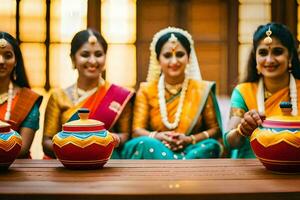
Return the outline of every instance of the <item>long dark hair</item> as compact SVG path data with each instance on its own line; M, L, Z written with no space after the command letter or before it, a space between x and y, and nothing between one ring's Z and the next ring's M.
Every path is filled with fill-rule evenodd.
M257 65L256 58L256 52L259 42L265 38L266 36L266 31L270 28L272 32L271 37L274 37L278 39L281 43L281 44L287 48L292 59L291 62L292 66L291 68L291 72L294 76L296 79L300 79L300 66L295 39L293 35L286 25L285 27L285 25L279 23L271 22L273 23L268 23L264 25L260 25L255 32L253 36L253 46L248 60L247 67L246 77L240 82L256 82L258 81L260 77L257 70L256 65Z
M18 43L16 39L11 35L9 33L0 31L0 39L2 38L12 45L15 56L16 61L16 65L10 75L10 79L12 82L20 87L25 87L30 88L24 65L23 57Z

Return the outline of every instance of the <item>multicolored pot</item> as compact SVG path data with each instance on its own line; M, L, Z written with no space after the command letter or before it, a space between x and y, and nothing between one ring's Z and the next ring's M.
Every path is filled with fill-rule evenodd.
M291 116L291 104L283 101L280 105L283 115L281 116L276 116L268 118L263 122L262 126L256 129L251 136L250 140L251 146L253 150L257 157L268 170L279 172L291 173L300 172L300 116Z
M105 130L102 122L96 120L88 119L89 111L88 109L79 109L78 114L81 119L73 121L67 123L62 126L62 131L56 134L53 138L53 148L55 153L57 157L62 163L66 168L73 169L95 169L103 167L110 158L115 146L118 142L114 135Z
M17 157L21 149L22 143L22 139L21 137L16 131L12 130L10 124L0 121L0 170L5 170L9 168L9 167L14 161Z

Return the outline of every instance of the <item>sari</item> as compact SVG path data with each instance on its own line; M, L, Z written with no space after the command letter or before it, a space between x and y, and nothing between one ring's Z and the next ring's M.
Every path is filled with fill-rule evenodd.
M195 134L213 127L221 127L221 119L219 109L215 95L215 84L211 82L205 81L189 80L189 82L185 98L183 105L182 112L178 126L174 131L180 133L188 135ZM168 148L159 140L145 136L141 136L131 140L126 143L122 152L122 158L139 159L189 159L202 158L219 157L222 150L220 143L216 139L210 138L199 142L193 145L191 144L181 151L174 152ZM158 97L157 81L142 83L136 97L134 109L133 130L142 128L152 131L168 131L169 129L163 124L160 112ZM170 121L174 121L174 116L176 112L180 97L180 95L170 96L166 96L166 98L168 117Z
M236 86L232 93L231 100L231 116L243 117L244 113L248 111L253 109L257 110L258 109L256 97L258 87L258 83L254 82L248 82L246 83L242 83ZM273 94L269 98L265 100L264 105L265 103L265 116L268 117L272 116L281 115L281 110L279 104L283 101L290 101L289 91L289 87L286 87ZM241 148L233 150L231 158L255 158L255 155L251 148L249 138L245 138L246 140L244 144ZM296 79L297 90L297 94L299 98L300 92L300 80ZM229 132L226 132L223 137L225 146L230 150L226 137ZM300 101L298 97L298 113L300 112Z
M130 124L131 113L132 113L130 104L128 103L133 95L133 92L126 89L122 87L112 84L106 83L98 88L96 92L92 94L88 97L77 104L76 105L73 103L72 94L74 86L71 86L65 90L61 89L57 89L52 91L48 102L45 115L44 134L45 135L51 138L61 130L64 123L78 119L77 112L78 108L88 108L90 111L89 119L93 119L98 120L104 123L105 129L116 132L129 133L130 129L131 129ZM118 158L119 153L114 151L112 158Z
M27 88L21 88L16 94L13 99L12 101L11 114L10 119L8 122L11 126L13 130L19 132L22 127L25 127L30 128L36 131L39 127L39 107L42 101L42 96L39 95L31 90ZM6 103L0 105L0 120L4 121L4 116L6 112L7 106L7 102L4 102Z

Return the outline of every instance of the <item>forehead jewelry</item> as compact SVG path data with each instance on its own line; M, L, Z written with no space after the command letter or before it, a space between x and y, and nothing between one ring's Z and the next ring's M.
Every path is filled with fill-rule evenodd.
M177 48L178 42L178 38L172 33L170 38L167 40L172 43L172 51L175 51L176 46Z
M97 41L97 39L95 35L94 35L92 31L88 30L88 31L90 35L88 39L88 42L92 45L94 45Z
M270 30L270 26L269 28L266 32L266 38L265 36L264 42L266 45L270 45L272 42L272 38L270 37L272 33L271 28Z
M0 48L5 48L7 45L7 41L3 38L1 38L0 41Z

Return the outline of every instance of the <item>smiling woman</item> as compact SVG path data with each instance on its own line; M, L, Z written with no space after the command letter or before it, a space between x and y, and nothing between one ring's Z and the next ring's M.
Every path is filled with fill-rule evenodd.
M253 50L250 55L247 70L247 76L233 91L231 99L231 115L229 125L229 130L224 136L224 141L228 148L233 149L238 149L237 154L235 153L232 157L245 158L251 158L255 157L251 149L248 138L257 127L262 124L263 118L275 115L280 115L281 112L279 104L283 101L291 102L293 109L292 115L300 114L300 103L299 99L300 93L300 66L297 52L296 43L293 36L287 27L281 24L275 23L269 23L264 25L259 26L253 37Z
M151 54L147 82L141 84L140 88L137 94L134 108L133 133L135 138L125 144L124 150L121 155L125 158L136 159L188 159L215 158L220 156L222 151L222 146L218 141L221 137L221 125L219 108L215 96L215 83L202 80L195 52L191 35L186 31L178 28L170 27L162 30L154 35L150 48Z
M132 113L130 100L133 94L133 92L119 86L107 82L101 77L104 70L107 48L107 44L105 40L98 32L88 29L76 33L71 42L71 51L70 55L74 67L78 72L78 77L77 82L65 89L57 89L52 91L46 108L44 125L43 146L45 157L55 158L52 143L52 137L61 130L63 123L77 119L77 110L82 107L90 109L90 118L91 118L101 121L105 124L105 128L111 132L117 132L121 142L120 145L122 146L129 136L130 126L131 113ZM113 152L113 158L118 158L118 149ZM118 97L118 100L114 99Z
M39 107L42 101L42 97L30 90L28 80L25 71L22 54L19 46L15 38L14 38L9 34L5 32L0 32L0 120L8 122L15 131L19 132L22 137L22 144L21 151L18 158L30 158L30 153L29 151L36 131L39 127Z

